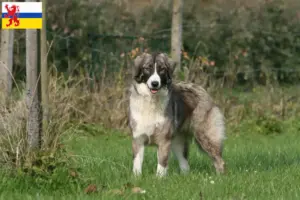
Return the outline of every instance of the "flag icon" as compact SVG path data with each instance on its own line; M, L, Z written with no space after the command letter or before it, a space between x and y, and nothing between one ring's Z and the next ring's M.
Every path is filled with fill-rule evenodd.
M42 2L2 2L2 29L41 29L42 27Z

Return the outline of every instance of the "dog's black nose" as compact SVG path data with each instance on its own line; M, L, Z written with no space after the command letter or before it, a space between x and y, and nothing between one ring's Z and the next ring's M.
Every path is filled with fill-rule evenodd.
M158 81L152 81L151 84L153 87L158 87L159 83Z

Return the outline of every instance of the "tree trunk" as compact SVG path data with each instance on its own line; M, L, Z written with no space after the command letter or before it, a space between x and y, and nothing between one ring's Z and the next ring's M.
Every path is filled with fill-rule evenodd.
M182 22L183 4L183 0L173 0L172 22L172 27L171 46L171 55L173 60L177 63L174 75L175 75L175 78L178 78L178 74L181 68L181 57L182 37Z
M40 36L41 42L41 88L42 96L43 116L43 129L47 131L49 119L49 105L48 81L48 77L47 58L47 44L46 25L46 0L42 0L42 6L43 6L42 10L43 16L42 21L41 38Z
M27 29L26 32L26 83L27 95L26 100L28 111L27 127L28 139L28 143L30 150L39 149L41 145L41 108L40 103L38 73L38 31L35 29ZM26 0L27 3L30 0Z
M2 29L1 32L1 43L0 64L0 93L2 93L0 96L3 94L3 102L5 105L7 99L10 95L12 88L12 78L13 60L13 56L14 36L14 30L6 30Z

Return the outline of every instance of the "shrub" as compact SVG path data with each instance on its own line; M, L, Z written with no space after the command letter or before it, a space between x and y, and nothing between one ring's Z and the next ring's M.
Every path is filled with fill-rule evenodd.
M295 83L299 81L300 74L298 67L300 59L297 53L300 48L299 27L299 13L300 3L296 0L283 1L279 0L265 1L247 1L239 2L234 0L226 1L210 1L204 4L198 1L188 0L185 4L183 27L183 49L192 58L203 56L215 62L213 70L205 71L213 79L222 79L224 86L235 86L248 83L251 87L257 83L267 85L275 82L286 83ZM116 3L109 1L102 1L98 3L79 0L73 1L65 0L65 5L55 1L49 3L47 27L50 50L49 55L49 62L60 72L64 72L66 76L72 75L78 75L84 72L86 76L99 80L106 65L106 74L120 70L120 55L140 46L142 49L159 50L170 53L171 8L166 6L151 5L145 8L141 15L135 15L124 8L127 2ZM24 74L24 34L19 34L18 47L15 58L16 66L15 73ZM126 35L137 36L130 38L121 38L109 37L104 35ZM104 37L99 38L93 37L99 34ZM139 40L142 35L150 36ZM167 0L164 4L170 4ZM191 64L187 62L187 67ZM109 74L113 78L113 73Z

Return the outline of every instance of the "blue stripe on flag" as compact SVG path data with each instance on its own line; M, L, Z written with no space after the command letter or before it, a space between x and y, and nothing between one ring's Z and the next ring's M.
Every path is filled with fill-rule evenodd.
M42 18L42 13L18 13L17 16L19 18ZM5 18L5 15L8 13L2 13L2 18Z

